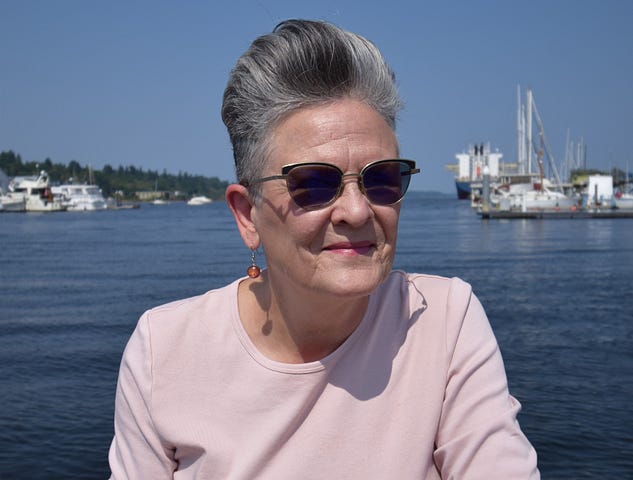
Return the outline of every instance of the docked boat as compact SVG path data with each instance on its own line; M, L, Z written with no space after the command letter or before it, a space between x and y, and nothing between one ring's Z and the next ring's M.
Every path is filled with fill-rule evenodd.
M478 201L481 195L484 169L489 173L492 182L497 182L501 173L503 172L503 165L500 161L504 155L498 151L490 152L490 143L469 145L467 151L454 155L457 160L457 165L447 165L448 169L455 172L455 183L458 199L469 199L474 202Z
M108 206L100 188L96 185L82 184L65 184L51 187L54 197L59 198L63 205L65 205L69 211L84 211L105 210Z
M9 190L10 179L1 168L0 170L0 212L21 212L25 211L25 203L23 195L19 194L14 197Z
M624 193L616 196L614 201L616 208L621 209L633 209L633 193Z
M0 196L0 212L22 212L26 211L26 208L24 196L20 194L15 197L10 193Z
M188 205L197 206L212 203L212 200L205 196L195 196L188 200L187 203Z
M9 184L9 190L6 196L10 197L14 201L17 206L21 200L24 204L24 211L31 212L47 212L64 211L68 208L62 203L60 199L54 197L50 185L48 174L42 170L38 176L24 177L15 177ZM6 202L3 199L3 208Z
M633 184L627 183L619 187L618 187L614 194L614 203L616 208L620 209L633 210ZM626 175L627 181L630 179L628 171L628 164L627 167L627 171Z
M527 88L525 105L521 105L521 92L519 87L517 98L518 105L517 124L517 136L518 140L516 172L512 174L495 178L491 175L484 175L482 201L474 205L480 210L488 211L492 208L498 210L510 212L545 211L575 210L579 207L581 200L578 196L567 195L548 145L542 121L538 112L531 90ZM532 130L534 118L538 131L538 146L533 139ZM549 176L545 175L544 157L549 167Z
M621 209L633 209L633 193L619 193L615 195L614 201L616 208Z
M550 182L545 181L544 184L520 184L510 185L508 189L498 188L490 196L491 203L496 209L507 211L519 211L524 212L538 210L551 210L555 211L572 209L576 209L579 203L578 199L568 196L561 192L553 190L546 185Z

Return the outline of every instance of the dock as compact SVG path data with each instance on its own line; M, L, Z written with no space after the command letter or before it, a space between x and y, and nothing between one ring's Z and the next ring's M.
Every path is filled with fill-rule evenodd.
M633 210L611 209L588 209L566 210L529 210L525 211L515 210L498 210L492 209L485 211L482 209L477 212L484 220L493 219L596 219L633 218Z

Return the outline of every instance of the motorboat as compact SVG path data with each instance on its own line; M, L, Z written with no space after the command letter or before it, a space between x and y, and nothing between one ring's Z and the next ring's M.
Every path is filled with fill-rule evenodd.
M105 210L107 206L105 199L100 188L96 185L82 184L65 184L57 186L50 187L54 197L59 198L69 211L84 211Z
M14 197L12 193L9 189L10 179L0 168L0 212L24 212L26 207L24 197L22 194L18 194Z
M187 203L188 205L197 206L212 203L212 200L205 196L195 196L188 200Z
M24 210L28 212L46 212L65 211L67 208L59 198L55 198L51 190L49 176L45 171L41 171L38 176L22 177L14 177L9 184L7 196L11 197L17 204L20 200L24 202ZM3 200L3 206L5 205Z
M10 193L0 196L0 212L22 212L26 211L26 206L24 196L20 194L15 197Z

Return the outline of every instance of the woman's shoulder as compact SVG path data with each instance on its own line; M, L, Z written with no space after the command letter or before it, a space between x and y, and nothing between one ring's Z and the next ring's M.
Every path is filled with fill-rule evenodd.
M407 305L410 312L423 311L444 317L449 316L463 317L474 296L470 284L457 277L445 277L437 275L405 272L400 270L394 270L382 287L378 297L379 302L394 303L401 303Z
M143 316L153 328L183 328L187 323L199 321L200 318L208 318L212 316L222 315L223 313L230 314L231 306L235 303L229 299L236 298L239 280L224 286L210 290L202 294L166 303L152 308L146 311Z
M421 292L434 293L444 292L447 294L450 292L471 295L472 289L470 284L458 277L449 277L431 274L415 273L407 272L400 270L393 270L387 281L387 284L405 286L410 289L412 288Z
M203 294L163 304L145 311L139 320L132 338L135 345L146 345L150 349L154 364L161 367L172 362L189 359L196 352L208 350L214 342L221 342L232 330L231 319L237 309L236 303L237 281L219 288L210 290Z

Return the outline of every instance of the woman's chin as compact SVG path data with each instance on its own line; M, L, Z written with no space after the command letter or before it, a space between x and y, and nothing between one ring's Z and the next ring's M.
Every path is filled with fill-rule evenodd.
M391 269L377 268L375 266L372 268L365 268L361 267L351 268L339 268L329 272L313 284L313 288L329 295L343 298L347 297L352 298L370 295L385 279L388 275Z

